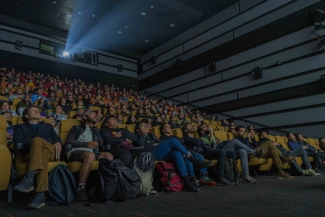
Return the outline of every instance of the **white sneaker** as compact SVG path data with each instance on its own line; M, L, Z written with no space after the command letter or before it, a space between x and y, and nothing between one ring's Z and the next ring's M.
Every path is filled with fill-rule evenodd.
M315 172L314 176L320 176L322 174L318 173Z

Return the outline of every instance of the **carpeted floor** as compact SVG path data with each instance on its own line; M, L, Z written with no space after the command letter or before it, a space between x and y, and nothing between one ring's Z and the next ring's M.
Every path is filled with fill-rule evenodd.
M201 193L196 193L184 192L159 195L136 199L129 202L124 202L112 204L93 204L93 206L85 206L81 203L75 202L68 207L64 206L60 207L44 207L36 211L30 211L25 209L31 195L26 195L18 193L14 193L14 202L9 205L6 201L6 192L0 192L0 216L16 217L33 216L54 216L58 217L73 216L102 216L117 217L140 216L203 216L201 217L242 216L246 217L257 216L325 216L325 173L321 176L317 177L297 177L291 180L279 180L274 176L260 176L256 178L258 184L251 184L241 183L237 186L230 187L222 186L201 188Z

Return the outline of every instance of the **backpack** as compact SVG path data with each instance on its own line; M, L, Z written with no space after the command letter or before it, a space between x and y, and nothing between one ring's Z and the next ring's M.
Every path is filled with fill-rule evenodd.
M48 179L49 179L48 186L48 190L49 200L46 202L50 205L64 205L68 206L71 203L75 201L77 193L77 187L75 181L75 180L72 174L66 166L62 164L60 164L50 171Z
M99 178L96 187L96 192L97 200L101 201L105 201L107 202L112 200L119 201L123 201L134 198L138 196L140 191L140 179L136 171L124 165L125 164L118 159L114 160L108 160L104 158L99 160Z
M141 182L140 187L140 196L147 196L150 194L152 187L153 172L152 169L153 165L152 156L151 152L143 152L136 157L133 162L133 167L138 174L140 178Z
M161 185L166 191L171 192L178 192L183 190L184 185L181 178L176 172L176 170L173 164L173 163L162 162L158 162L156 165L156 168L160 176L160 183Z
M239 175L239 172L237 167L233 161L232 159L228 158L226 160L225 158L224 167L224 178L227 180L231 182L233 182L238 179Z

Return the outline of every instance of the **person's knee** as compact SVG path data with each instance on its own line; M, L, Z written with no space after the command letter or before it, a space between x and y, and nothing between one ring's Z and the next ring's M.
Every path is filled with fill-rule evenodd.
M237 153L239 157L246 157L247 155L247 151L243 149L239 149L238 151L237 149Z
M95 159L95 154L92 152L85 152L83 155L83 162L88 163L92 163Z
M169 153L169 157L170 157L175 160L178 159L184 158L183 157L183 156L180 152L176 151L173 151Z
M36 137L31 140L31 145L33 145L40 144L43 140L43 139L39 137Z

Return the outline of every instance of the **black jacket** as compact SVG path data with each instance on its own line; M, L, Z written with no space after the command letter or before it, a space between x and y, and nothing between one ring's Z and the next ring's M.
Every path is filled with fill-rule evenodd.
M23 143L25 147L26 146L29 147L32 139L36 137L39 137L43 139L52 144L59 142L62 144L62 142L58 135L56 133L52 125L43 122L39 122L37 132L35 129L31 124L19 124L15 125L14 129L13 142L16 143Z
M196 146L196 152L200 153L201 152L206 150L210 150L213 149L211 146L206 144L200 139L187 136L184 136L185 145L190 148L194 146L195 148Z
M126 141L126 139L132 140L133 144L136 140L136 136L132 133L125 129L121 128L113 129L108 128L104 128L100 130L100 133L103 139L104 144L111 145L114 149L114 146L118 146L122 143L120 142ZM123 135L120 137L116 137L112 136L116 133L119 133L119 132Z
M149 133L148 135L141 134L137 134L136 146L144 147L145 148L149 150L151 150L151 149L155 143L160 143L160 140L153 134Z
M177 128L181 128L181 125L178 123L177 122L175 123L171 121L168 122L168 123L172 129Z
M87 149L87 146L88 142L84 142L78 141L79 136L85 131L86 127L85 125L76 125L72 127L67 137L66 144L71 144L73 148L86 147ZM94 126L91 128L93 135L96 135L98 140L98 145L101 146L103 145L103 140L100 135L98 130L97 127Z
M182 138L181 138L174 136L173 135L168 137L167 135L163 134L160 138L161 141L163 141L167 140L171 138L175 138L176 139L183 145L185 145L185 140Z

